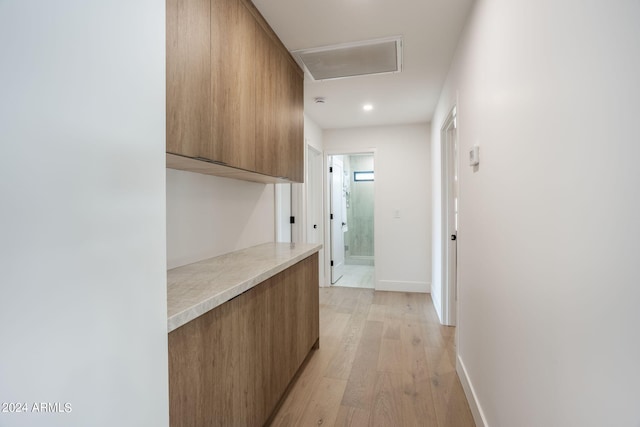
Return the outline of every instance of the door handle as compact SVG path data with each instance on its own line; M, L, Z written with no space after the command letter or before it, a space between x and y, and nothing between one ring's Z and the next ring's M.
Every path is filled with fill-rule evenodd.
M451 236L451 240L453 241L457 240L457 235L453 234Z
M313 227L315 229L317 229L318 225L317 227L317 224L314 224Z
M344 222L342 222L342 226L345 226L347 224Z

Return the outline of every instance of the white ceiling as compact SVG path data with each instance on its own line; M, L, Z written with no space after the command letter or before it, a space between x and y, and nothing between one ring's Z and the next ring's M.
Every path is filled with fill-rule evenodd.
M303 49L399 35L403 36L403 69L401 73L368 76L316 82L305 75L305 113L323 129L423 122L430 121L455 50L456 45L473 0L252 0L289 50ZM362 106L366 103L373 103L374 109L369 112L363 111ZM326 97L326 104L314 104L314 97Z

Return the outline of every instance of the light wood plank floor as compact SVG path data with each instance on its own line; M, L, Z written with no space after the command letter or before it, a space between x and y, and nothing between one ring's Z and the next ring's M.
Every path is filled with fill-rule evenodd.
M274 419L271 426L377 426L466 427L475 425L455 369L454 328L441 326L438 321L429 295L391 292L376 292L370 289L332 287L320 289L320 347L309 360Z

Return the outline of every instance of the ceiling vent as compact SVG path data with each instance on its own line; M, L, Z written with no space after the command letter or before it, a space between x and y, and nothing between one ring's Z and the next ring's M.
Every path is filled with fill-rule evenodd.
M379 39L314 48L292 51L293 56L297 59L314 80L328 80L367 75L401 72L402 68L402 38L398 36L389 38Z

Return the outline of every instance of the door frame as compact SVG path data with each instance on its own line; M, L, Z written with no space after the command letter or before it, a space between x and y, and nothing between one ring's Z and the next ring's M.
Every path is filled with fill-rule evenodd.
M324 256L325 261L323 267L326 286L330 286L330 279L331 275L330 264L331 259L330 212L330 192L329 187L331 184L331 177L329 173L330 157L336 155L345 155L372 154L374 158L374 170L378 170L377 148L344 148L342 149L336 149L324 150L323 172L324 192ZM379 242L376 219L378 206L377 200L376 185L374 185L374 260L376 255L379 251L377 246ZM374 288L378 288L378 263L374 261L374 284Z
M320 244L326 248L324 230L324 197L323 152L312 144L309 139L305 138L304 162L305 166L305 183L274 184L275 242L308 243L307 225L309 220L308 199L313 196L309 186L308 150L313 150L319 157L317 178L319 182L318 196L318 216ZM324 282L325 278L324 265L325 254L322 249L319 253L320 271L319 278L320 286L325 286ZM295 224L289 224L289 216L295 216Z
M451 238L450 234L452 218L454 214L451 207L452 187L459 184L459 154L457 116L457 107L455 104L451 109L445 120L440 132L441 154L441 181L442 185L441 200L441 266L442 278L441 295L443 324L453 326L457 325L457 254L454 260L450 253ZM458 183L451 181L450 176L452 165L458 170ZM457 145L457 151L450 150L451 144ZM453 138L448 137L451 129L455 130ZM457 239L454 248L457 252ZM458 204L459 202L459 186L458 188ZM449 263L455 262L454 267Z
M305 243L309 241L309 230L311 214L312 214L309 210L309 202L314 195L311 189L311 166L310 168L311 159L308 155L309 151L313 151L314 155L319 156L318 168L320 172L322 169L322 152L310 144L306 144L306 159L305 163L307 166L305 173L305 179L303 203L304 208L303 223L303 235ZM323 199L322 195L323 189L322 174L318 173L316 177L318 180L319 189L319 194L315 195L318 199L319 205L317 208L317 220L319 229L320 241L323 241Z
M275 218L275 242L292 242L293 240L292 227L289 221L289 217L294 214L294 206L292 198L292 185L288 183L279 183L274 185L274 198L275 210L274 214Z

